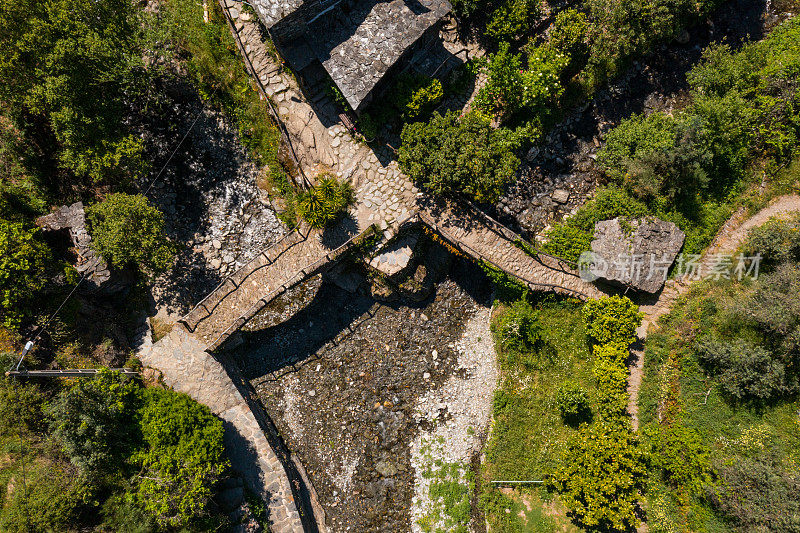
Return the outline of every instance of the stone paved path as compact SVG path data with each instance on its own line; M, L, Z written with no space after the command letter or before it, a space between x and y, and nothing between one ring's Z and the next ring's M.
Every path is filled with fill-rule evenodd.
M303 532L303 526L286 468L269 442L252 407L238 385L236 368L227 368L209 352L218 348L226 338L283 291L327 268L372 225L384 230L383 239L390 239L402 224L417 219L437 230L445 239L477 259L485 260L526 282L531 287L585 298L603 295L598 288L583 281L568 266L545 257L534 259L513 244L518 236L469 206L420 207L423 196L386 153L376 155L369 147L358 142L339 124L326 128L300 90L294 78L284 73L268 51L252 14L243 11L240 1L220 0L233 25L250 72L259 82L261 91L273 101L300 163L308 176L330 171L353 185L357 198L349 216L335 229L321 234L295 230L229 277L177 324L171 333L140 353L143 364L162 372L164 383L206 405L226 422L226 440L232 463L253 490L264 496L268 504L272 532Z
M785 219L792 215L800 212L800 195L786 195L775 199L766 207L747 219L746 210L742 208L724 224L711 244L701 257L698 277L702 279L703 273L710 272L718 261L721 255L734 253L745 241L750 230L762 225L772 218ZM645 317L638 331L639 339L645 339L651 327L656 327L659 318L669 313L678 298L689 291L692 281L685 276L668 281L656 301L651 304L640 306L640 310L644 313ZM633 350L637 362L631 370L628 391L630 395L629 409L634 427L638 430L638 396L643 376L644 354L642 350Z

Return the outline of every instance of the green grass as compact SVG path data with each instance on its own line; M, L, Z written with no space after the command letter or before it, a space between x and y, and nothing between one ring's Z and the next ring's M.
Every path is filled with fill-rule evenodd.
M429 493L430 505L425 514L417 522L425 533L467 533L471 515L471 508L470 499L474 491L473 473L465 464L444 462L439 459L433 459L433 446L440 448L445 445L444 439L440 438L434 443L428 442L423 445L422 452L427 464L422 474L425 479L429 480Z
M557 466L568 438L575 430L562 421L554 399L558 390L566 381L574 381L588 392L595 412L596 381L592 373L592 359L582 319L580 302L547 296L532 304L540 311L543 340L530 357L522 358L504 352L496 332L495 337L501 371L501 382L494 399L494 424L486 449L486 459L482 471L482 508L494 531L511 532L547 532L571 526L567 518L555 519L545 509L546 501L558 508L558 498L548 494L542 486L527 485L520 489L531 509L521 501L519 492L515 491L513 499L489 482L495 480L544 480ZM518 363L524 359L539 361L538 368ZM502 315L502 307L494 321Z

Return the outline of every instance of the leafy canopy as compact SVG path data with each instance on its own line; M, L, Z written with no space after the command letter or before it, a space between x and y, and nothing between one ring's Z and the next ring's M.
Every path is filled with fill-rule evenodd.
M591 300L586 303L583 309L584 322L586 326L588 334L600 344L614 343L626 347L636 340L636 331L641 322L643 315L632 301L625 296L613 295Z
M445 116L435 113L428 123L405 124L402 134L402 143L399 153L399 163L403 172L407 173L416 184L438 195L453 196L464 194L479 202L494 202L500 195L505 187L514 177L519 161L514 152L520 145L519 136L509 130L493 128L490 119L476 112L469 113L460 119L457 113L449 111Z
M2 323L5 327L14 328L19 326L22 319L30 314L29 306L38 291L44 287L47 278L46 273L53 260L49 248L40 238L38 229L30 229L24 224L0 220L0 290Z
M631 428L624 423L600 421L593 424L584 424L570 440L561 465L549 481L550 486L557 491L577 523L589 530L612 531L627 531L639 524L637 513L637 501L647 475L646 456Z
M158 274L168 269L174 257L174 248L164 233L164 219L160 211L149 203L145 196L117 193L108 196L104 201L89 207L86 211L92 234L92 248L111 264L118 267L137 266L141 271L151 274Z
M56 143L58 165L89 184L96 182L113 183L125 180L143 170L142 141L125 126L126 107L143 77L139 10L135 3L125 0L112 0L100 2L81 0L3 0L0 4L0 47L4 51L0 59L0 98L16 110L16 121L26 132L33 143L48 146L52 135Z
M136 501L149 514L153 516L162 527L181 527L194 518L207 514L214 487L229 466L224 449L224 428L221 420L215 417L206 406L199 404L186 395L163 389L152 388L144 390L144 402L140 411L142 435L147 448L135 455L133 460L143 469L138 481Z

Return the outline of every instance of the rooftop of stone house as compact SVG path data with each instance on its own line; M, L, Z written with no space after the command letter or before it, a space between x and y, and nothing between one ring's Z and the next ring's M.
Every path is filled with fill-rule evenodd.
M312 54L320 61L352 107L357 109L386 73L421 36L451 10L451 6L447 0L347 0L335 4L307 23L307 45ZM258 0L259 12L266 18L264 13L273 13L282 18L303 4L301 0ZM273 3L280 3L281 8L268 6Z

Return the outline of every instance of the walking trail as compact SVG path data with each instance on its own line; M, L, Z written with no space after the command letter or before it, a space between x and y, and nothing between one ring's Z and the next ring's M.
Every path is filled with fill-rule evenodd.
M769 205L747 219L746 208L740 208L723 226L702 257L696 278L703 279L703 273L711 272L722 256L734 253L745 241L750 230L762 225L772 218L785 219L800 212L800 195L787 195L773 199ZM646 315L638 331L639 338L644 340L652 326L657 328L657 322L660 317L668 314L678 298L688 292L692 283L687 274L680 278L669 280L654 303L640 306L640 310ZM644 354L642 349L633 349L636 363L631 369L628 391L630 395L629 411L631 415L634 428L638 430L638 396L643 376Z

